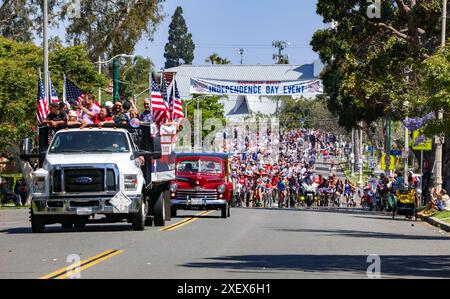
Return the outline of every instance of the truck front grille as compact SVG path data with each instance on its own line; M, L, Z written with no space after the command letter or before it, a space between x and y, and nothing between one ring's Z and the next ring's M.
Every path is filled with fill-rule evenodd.
M177 200L196 199L217 200L218 198L217 191L215 190L198 190L200 191L192 190L178 190L176 194L176 198Z
M102 192L105 191L105 176L104 169L64 169L64 177L65 191L68 193L98 192ZM87 178L92 180L88 183L80 183L79 178Z
M56 167L51 173L52 189L53 197L64 195L70 196L72 194L77 194L81 195L84 193L102 193L118 191L118 185L119 181L118 174L118 170L113 166L101 167L99 164L99 167Z

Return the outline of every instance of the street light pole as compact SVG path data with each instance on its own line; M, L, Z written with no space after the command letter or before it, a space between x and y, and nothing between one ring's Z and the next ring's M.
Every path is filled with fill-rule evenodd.
M99 74L101 74L101 65L103 64L107 64L113 61L113 80L114 84L113 95L113 100L116 101L120 100L119 92L120 76L120 62L118 58L134 58L135 56L136 55L123 54L119 54L106 61L101 61L101 56L99 56L99 61L95 63L99 64ZM101 100L101 87L99 87L99 100Z
M43 3L43 18L44 16L43 23L44 21L43 28L43 36L44 58L44 89L45 97L49 104L51 98L49 95L49 58L48 37L48 0L44 0Z
M403 171L404 181L404 186L407 191L408 189L408 172L409 144L409 130L407 126L405 124L404 133L404 139L405 143L404 148L403 159L404 173ZM405 121L407 122L409 118L408 116L410 103L407 101L404 102L404 107L406 111L406 116ZM407 80L409 80L409 77L407 77Z
M447 4L448 0L443 0L443 6L442 23L442 28L441 43L441 47L444 48L446 43L446 32L447 8Z
M102 95L101 86L99 86L98 91L98 101L100 105L102 104L101 99L102 101ZM102 56L99 56L98 65L98 72L100 76L102 72L101 57Z
M443 145L444 141L442 136L435 136L435 140L437 145L436 152L436 172L435 189L438 193L441 191L443 182L442 173L442 167ZM446 30L447 8L447 0L443 0L442 26L441 44L442 50L446 44ZM441 120L443 119L443 109L441 108L438 113L438 119Z
M119 90L120 82L120 62L116 57L113 61L113 98L114 102L120 100Z

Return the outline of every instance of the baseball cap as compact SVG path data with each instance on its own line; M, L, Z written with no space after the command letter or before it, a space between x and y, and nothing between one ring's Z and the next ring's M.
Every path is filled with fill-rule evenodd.
M113 108L114 104L110 101L107 101L104 106L107 108Z
M78 115L77 114L74 110L70 110L72 111L69 111L68 116L71 117L77 117Z

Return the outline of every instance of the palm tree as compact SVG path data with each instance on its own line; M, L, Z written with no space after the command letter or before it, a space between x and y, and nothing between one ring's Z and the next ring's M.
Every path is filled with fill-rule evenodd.
M212 54L208 57L205 60L206 63L210 63L214 65L214 64L218 64L218 61L221 60L221 59L217 53L214 53Z
M222 59L220 59L220 61L216 64L221 64L226 65L231 64L231 61L226 58Z

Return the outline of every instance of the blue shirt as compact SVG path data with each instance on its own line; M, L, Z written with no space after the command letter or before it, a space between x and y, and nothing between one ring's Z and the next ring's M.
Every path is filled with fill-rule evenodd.
M277 189L280 191L284 191L285 189L285 185L283 181L279 181L277 184Z
M140 119L142 120L140 121L147 122L153 122L153 115L151 111L149 110L145 110L141 115Z

